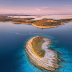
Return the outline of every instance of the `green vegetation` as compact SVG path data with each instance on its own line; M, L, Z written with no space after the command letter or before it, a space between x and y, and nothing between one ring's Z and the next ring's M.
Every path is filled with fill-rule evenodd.
M58 20L57 22L57 20L49 19L45 18L41 20L31 20L35 18L15 18L17 19L12 19L11 22L18 24L18 23L21 24L21 23L24 24L33 24L37 26L57 26L61 24L62 23Z
M45 53L44 49L43 51L41 47L41 46L44 41L43 38L38 36L39 37L34 38L32 42L31 41L32 47L32 48L37 55L41 58L44 57Z
M67 22L72 21L72 18L68 19L60 19L61 22Z
M41 20L36 21L32 24L35 24L37 26L56 26L62 24L60 23L62 22L53 20L47 19L43 19Z
M15 18L17 19L12 19L11 22L18 23L27 23L25 24L29 23L27 24L32 24L34 21L30 19L35 19L33 18Z
M0 16L0 22L12 21L11 20L13 19L10 17L4 16Z
M5 16L0 16L0 22L4 22L9 21L16 23L14 22L19 23L17 22L22 23L33 23L35 21L31 20L35 18L13 18Z

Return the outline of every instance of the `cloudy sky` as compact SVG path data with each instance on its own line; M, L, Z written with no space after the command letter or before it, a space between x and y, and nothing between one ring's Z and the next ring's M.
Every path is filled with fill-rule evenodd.
M72 14L72 0L0 0L0 14Z

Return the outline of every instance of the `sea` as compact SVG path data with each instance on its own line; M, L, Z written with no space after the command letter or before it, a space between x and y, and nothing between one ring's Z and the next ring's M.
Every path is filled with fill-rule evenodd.
M72 72L72 22L66 23L64 23L65 25L58 27L54 28L44 29L37 28L32 25L20 24L15 24L8 22L0 22L0 72L51 72L51 71L46 70L44 69L42 70L38 68L30 62L28 57L29 57L26 52L25 47L27 41L33 37L38 36L43 36L51 38L51 39L53 43L54 44L49 45L50 47L51 48L55 50L56 51L58 51L58 57L62 60L59 63L60 67L59 69L55 69L57 70L52 72L55 72Z

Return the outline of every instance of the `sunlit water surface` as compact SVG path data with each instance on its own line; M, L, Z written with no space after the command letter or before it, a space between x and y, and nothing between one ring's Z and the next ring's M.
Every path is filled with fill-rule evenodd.
M31 25L19 24L13 24L9 22L0 22L0 72L51 72L46 70L41 71L41 70L37 68L29 62L27 54L25 50L25 46L27 41L28 40L33 37L39 35L45 36L51 38L51 39L53 42L52 46L51 44L50 47L53 49L59 52L60 52L59 57L63 60L59 63L61 67L54 72L72 72L72 22L68 23L65 23L65 25L55 28L45 29L40 29L35 27Z

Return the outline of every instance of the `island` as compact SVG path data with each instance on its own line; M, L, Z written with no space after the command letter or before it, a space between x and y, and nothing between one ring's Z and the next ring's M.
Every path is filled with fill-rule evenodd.
M44 18L40 20L35 20L35 18L16 18L5 16L0 16L0 22L10 22L16 24L29 24L35 26L35 27L43 29L48 28L58 27L64 25L64 23L69 22L71 22L72 20L72 18L68 19L62 19L56 20L52 19Z
M59 27L59 26L64 25L60 20L56 20L44 18L45 19L39 20L38 20L32 23L32 25L38 28L43 28L41 29L48 28Z
M47 70L54 71L55 71L55 69L59 68L59 66L58 62L60 61L58 57L57 51L55 51L52 49L50 49L49 45L53 43L52 42L51 39L43 36L37 36L35 37L34 37L27 41L26 46L26 51L29 56L35 64L36 65L41 67Z

